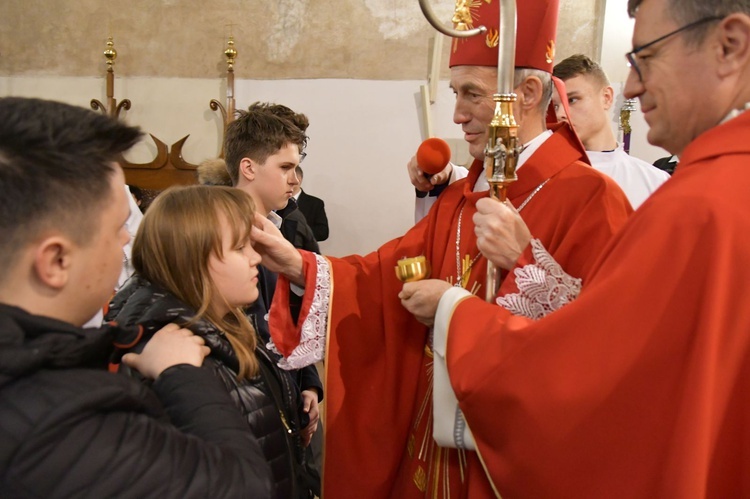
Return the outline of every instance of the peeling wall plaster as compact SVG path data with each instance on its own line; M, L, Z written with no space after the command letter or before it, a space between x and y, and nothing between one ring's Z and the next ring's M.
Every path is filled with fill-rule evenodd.
M115 68L117 76L204 78L221 78L227 69L223 53L229 32L234 35L239 54L235 70L237 78L278 79L321 78L346 78L395 80L422 79L426 77L429 40L435 33L423 17L416 0L130 0L62 0L55 2L44 0L1 0L0 5L0 75L49 76L102 76L106 67L102 53L108 36L114 36L118 57ZM598 57L604 0L561 0L557 59L576 52L584 52ZM433 11L448 24L455 4L454 0L432 0ZM444 61L447 61L448 43L444 43Z

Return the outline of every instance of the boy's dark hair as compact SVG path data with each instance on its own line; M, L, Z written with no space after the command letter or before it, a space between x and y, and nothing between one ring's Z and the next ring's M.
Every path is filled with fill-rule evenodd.
M599 64L583 54L575 54L565 59L553 67L553 76L565 81L581 75L592 76L600 83L602 87L609 86L610 82L604 71Z
M253 106L257 109L263 109L277 116L287 119L293 123L303 132L305 132L309 126L309 120L305 114L301 113L297 113L287 106L280 104L264 103L256 102Z
M52 228L61 230L78 244L85 244L93 237L101 210L111 194L110 181L118 156L134 145L142 135L138 129L87 109L62 103L37 99L7 97L0 100L0 214L0 277L14 264L17 252L44 231Z
M243 158L249 158L263 165L268 157L274 154L288 144L297 144L301 151L305 148L307 141L307 136L297 123L307 126L308 122L304 115L298 115L285 106L256 102L249 107L247 111L240 110L236 119L228 125L225 136L225 158L227 166L233 185L237 185L239 178L239 166ZM284 108L296 117L304 116L304 122L297 118L290 119L289 112L280 109Z
M138 201L142 201L144 196L144 193L142 189L136 185L128 184L128 188L130 192Z

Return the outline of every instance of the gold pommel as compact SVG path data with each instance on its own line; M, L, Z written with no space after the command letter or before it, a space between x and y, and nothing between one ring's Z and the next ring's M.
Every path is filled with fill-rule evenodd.
M112 67L117 56L117 52L114 48L113 37L109 36L106 44L107 48L103 53L106 59L106 63L108 68L107 71L112 72L113 68Z
M224 52L224 54L227 59L228 70L233 70L234 61L238 54L237 50L235 48L235 43L232 35L228 37L227 47Z

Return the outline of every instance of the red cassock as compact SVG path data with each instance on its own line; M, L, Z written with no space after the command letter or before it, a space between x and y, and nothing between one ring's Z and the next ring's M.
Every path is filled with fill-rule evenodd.
M575 302L537 322L511 316L504 310L471 297L462 301L453 312L449 328L447 359L451 382L494 484L504 497L659 498L707 498L750 497L750 202L750 112L703 133L685 150L674 176L646 201L608 245Z
M432 264L432 277L456 281L464 260L472 261L478 253L472 220L476 201L488 193L471 191L483 167L477 160L472 167L469 177L450 186L440 197L428 216L404 235L368 255L329 259L332 275L326 359L326 432L323 485L325 498L493 497L494 493L475 453L439 448L432 439L431 351L428 345L428 330L403 308L397 296L403 285L393 272L399 258L425 255ZM516 207L529 200L521 212L534 238L538 238L568 273L586 280L595 259L632 210L618 186L583 162L585 155L568 125L560 125L519 170L519 180L510 186L507 196ZM281 279L277 291L271 318L272 338L282 352L287 355L299 340L299 333L287 319L276 320L289 306L283 302L288 281ZM484 295L486 260L480 257L466 273L466 288ZM315 289L315 270L306 272L306 290ZM487 404L486 410L495 414L495 407ZM461 226L458 248L456 244L459 222Z

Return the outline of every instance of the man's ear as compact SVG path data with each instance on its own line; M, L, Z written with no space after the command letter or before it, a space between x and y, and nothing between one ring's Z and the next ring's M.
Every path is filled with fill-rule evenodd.
M718 69L720 77L725 77L735 73L746 71L750 57L750 16L740 13L736 13L728 16L722 20L718 29L719 38Z
M71 241L64 237L60 236L52 236L43 240L37 247L34 258L34 269L37 279L44 285L55 290L61 290L69 282L72 259L72 254L73 245Z
M605 110L609 111L614 103L614 88L610 86L606 86L602 89L601 94L603 105Z
M539 107L542 98L543 90L543 85L541 80L537 77L532 75L524 79L523 81L515 90L518 94L520 107L525 112L533 111Z
M239 175L244 178L248 181L253 181L257 172L257 165L254 161L249 158L245 157L240 161L239 170Z

